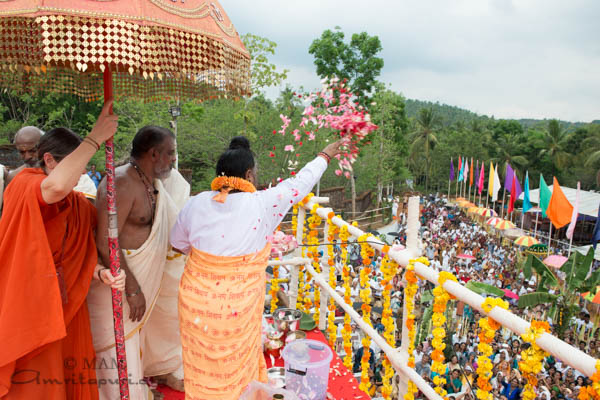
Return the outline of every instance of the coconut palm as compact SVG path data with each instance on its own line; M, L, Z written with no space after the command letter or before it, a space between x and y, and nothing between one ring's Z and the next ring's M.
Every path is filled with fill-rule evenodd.
M496 150L496 155L491 161L498 165L504 166L505 169L507 163L520 169L524 169L528 165L528 161L526 157L520 154L522 151L522 146L520 140L514 135L501 135L495 140L494 147Z
M566 150L567 148L567 144L571 134L562 128L559 121L555 119L548 121L547 130L543 132L542 144L543 148L539 151L539 156L542 157L546 155L551 159L556 169L562 169L567 166L569 159L569 154Z
M426 167L425 173L426 177L425 182L425 189L428 189L432 151L438 142L435 132L439 124L439 120L432 108L421 108L416 120L417 129L411 134L410 139L412 143L410 151L410 157L414 160L418 159L421 155L425 159Z

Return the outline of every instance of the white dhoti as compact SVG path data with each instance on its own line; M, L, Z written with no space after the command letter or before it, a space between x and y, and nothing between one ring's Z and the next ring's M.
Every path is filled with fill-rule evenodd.
M131 272L136 278L146 299L146 311L141 321L133 322L129 319L130 311L124 295L123 309L127 365L129 378L130 399L137 400L152 398L151 393L143 380L146 377L172 373L179 378L183 379L183 370L177 306L178 287L185 263L185 257L170 250L169 240L169 232L176 219L178 208L159 180L154 183L159 191L154 222L150 235L140 248L133 250L122 250ZM96 351L96 372L101 400L119 400L119 390L114 337L111 291L108 286L93 280L88 297L88 304L94 347Z

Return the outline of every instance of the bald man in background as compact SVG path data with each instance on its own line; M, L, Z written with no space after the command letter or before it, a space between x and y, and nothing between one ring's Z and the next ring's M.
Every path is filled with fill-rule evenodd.
M42 131L36 127L31 126L27 126L20 129L16 134L14 140L15 147L19 153L22 160L23 160L24 164L18 168L9 172L7 178L4 182L5 186L21 171L26 168L31 168L36 166L38 161L37 148L40 139L42 135Z

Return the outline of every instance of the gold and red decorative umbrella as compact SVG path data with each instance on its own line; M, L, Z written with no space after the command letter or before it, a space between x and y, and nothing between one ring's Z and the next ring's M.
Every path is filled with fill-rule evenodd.
M480 209L478 212L479 215L483 217L497 217L497 213L492 209L484 208L480 208Z
M233 25L217 1L188 0L0 0L0 88L23 92L47 91L74 95L85 101L117 99L125 97L153 101L175 99L182 101L201 101L212 98L245 96L250 93L250 58ZM122 319L122 298L120 292L113 290L113 313L121 398L129 399ZM107 194L110 227L117 227L114 184L113 139L105 142L106 152ZM116 229L110 229L108 234L112 273L119 274L118 240Z

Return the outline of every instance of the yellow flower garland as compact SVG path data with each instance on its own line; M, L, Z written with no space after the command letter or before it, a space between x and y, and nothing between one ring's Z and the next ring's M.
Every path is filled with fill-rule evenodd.
M592 380L592 384L588 386L581 387L580 392L578 398L580 400L600 400L600 360L596 360L596 372L589 378Z
M328 264L329 266L329 285L334 291L336 288L335 258L333 242L337 229L336 225L333 223L332 218L334 217L334 213L330 212L327 217L328 228L327 237ZM335 315L336 305L333 297L329 297L328 330L328 339L330 347L334 348L337 336L337 327L335 323Z
M407 317L406 318L406 325L405 327L408 331L409 344L408 349L408 353L409 357L408 362L408 366L414 368L415 364L414 352L415 346L415 339L416 333L414 307L414 301L418 288L418 276L414 271L414 263L419 262L429 266L429 262L426 258L422 257L415 260L410 260L406 270L404 278L406 282L406 286L404 290ZM404 400L414 400L414 395L418 392L415 383L409 380L407 392L404 397Z
M489 317L479 319L479 324L481 331L479 334L480 343L478 345L478 349L481 354L477 360L478 365L477 372L478 376L477 383L478 388L476 392L477 399L482 400L494 400L491 393L492 387L489 381L491 379L493 366L490 357L493 353L493 349L490 345L494 338L496 330L501 326L497 322ZM481 306L484 311L488 313L496 306L507 309L509 304L501 299L488 297L484 301Z
M308 219L309 227L309 231L307 240L308 248L308 257L313 259L312 265L316 272L320 274L321 272L319 251L318 249L319 243L318 232L318 228L321 224L322 220L320 216L317 214L317 210L320 206L316 203L312 205L311 215ZM320 313L320 289L318 285L313 285L314 289L314 303L315 312L313 317L316 324L319 325ZM309 311L311 307L310 301L307 296L305 303L305 305ZM307 276L307 282L310 281L310 276Z
M448 392L443 388L447 381L444 377L446 373L445 357L443 351L446 347L444 340L446 333L443 326L446 321L445 314L447 303L451 298L450 294L441 286L448 280L458 281L453 274L446 272L440 272L438 279L439 285L433 291L434 299L432 321L434 327L432 345L433 349L432 356L432 364L431 371L439 374L432 379L435 386L435 391L443 398Z
M521 352L521 360L519 363L519 369L527 381L522 393L522 400L534 400L536 396L534 389L538 384L537 375L542 369L542 363L544 359L548 354L536 344L536 340L545 332L551 328L547 322L532 320L528 329L521 337L524 341L531 344L529 348Z
M299 270L298 279L297 307L297 309L301 310L306 312L305 301L305 287L304 270L304 266L300 265L298 269ZM299 207L303 207L309 199L308 197L301 201L293 207L292 226L293 234L297 239L298 221L297 214L298 216ZM302 238L301 242L305 241L306 220L304 218L302 228ZM301 253L302 257L306 257L306 247L301 247Z
M361 248L361 254L363 261L363 267L360 271L360 296L362 303L361 309L363 313L363 319L368 325L372 327L371 316L370 317L371 309L370 302L372 297L371 293L369 277L371 270L368 266L371 264L371 260L374 255L374 251L368 243L365 243L371 235L365 234L358 238ZM361 361L361 379L359 389L368 394L371 384L368 373L370 368L369 359L370 361L370 346L371 340L369 336L366 335L362 340L363 350L363 355Z
M350 280L350 274L349 267L347 263L348 257L347 249L349 236L347 225L343 225L340 230L339 235L341 250L341 261L343 268L343 276L344 298L345 302L352 307ZM348 313L344 313L344 326L342 331L343 343L345 354L343 362L347 368L351 368L353 363L352 356L352 348L351 337L352 333L351 324L351 318Z
M273 277L271 281L271 285L270 292L271 296L270 309L272 315L277 308L277 304L278 300L277 297L277 293L279 290L279 266L277 265L273 267Z

